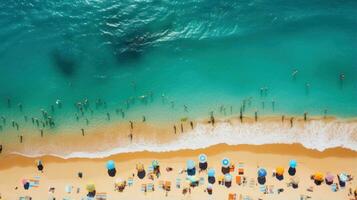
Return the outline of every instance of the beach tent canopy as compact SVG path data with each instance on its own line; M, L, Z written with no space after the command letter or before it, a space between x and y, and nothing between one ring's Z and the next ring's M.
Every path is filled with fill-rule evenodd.
M232 175L229 174L225 174L224 179L227 183L228 182L232 181Z
M109 160L106 165L107 169L110 170L115 169L115 164L113 160Z
M210 177L214 177L215 175L215 170L212 168L211 167L208 171L208 176Z
M95 191L95 185L92 183L88 183L86 186L86 190L89 192L91 192Z
M343 182L347 182L348 178L347 174L345 173L341 173L339 176L339 180Z
M276 170L276 174L281 175L285 174L284 173L284 168L282 167L277 167Z
M159 166L159 162L157 160L153 160L152 162L152 166L155 167Z
M326 175L325 179L329 182L333 182L334 178L334 175L332 173L328 172Z
M195 162L192 160L188 160L187 163L187 169L191 169L195 168Z
M258 171L258 176L261 177L265 177L267 175L267 171L263 168L260 168Z
M204 154L200 154L199 157L199 162L202 163L206 163L207 161L207 156Z
M225 167L229 167L230 165L230 160L228 158L224 158L222 161L222 166Z
M296 168L297 165L297 161L295 160L290 160L289 165L291 168Z
M324 179L324 177L322 173L320 172L316 172L314 175L314 180L321 181L325 180Z

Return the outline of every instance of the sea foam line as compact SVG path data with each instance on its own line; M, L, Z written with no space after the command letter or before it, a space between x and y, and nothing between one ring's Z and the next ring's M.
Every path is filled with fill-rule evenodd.
M226 122L218 123L215 127L205 124L197 124L195 129L170 142L164 144L155 142L151 142L140 140L132 144L97 152L74 152L66 154L47 154L44 152L31 153L11 152L17 154L28 157L37 157L47 155L55 156L66 159L71 158L104 158L113 155L122 153L150 151L151 152L165 152L189 149L194 150L208 147L219 144L237 145L244 144L252 145L275 144L289 144L298 143L309 149L314 149L319 151L323 151L329 148L340 147L346 148L352 150L357 151L357 123L340 122L336 120L331 122L317 121L312 121L303 125L303 127L297 126L292 128L283 126L279 122L263 123L251 123L232 125Z

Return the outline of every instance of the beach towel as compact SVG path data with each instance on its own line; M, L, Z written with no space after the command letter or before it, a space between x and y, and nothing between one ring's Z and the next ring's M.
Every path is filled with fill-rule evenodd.
M149 192L153 192L154 190L154 184L152 183L148 183L147 185L147 189L145 189Z
M181 180L182 179L178 178L176 180L176 188L180 189L181 187Z
M26 196L24 197L20 197L19 200L32 200L32 197Z
M337 192L337 184L335 183L334 182L331 186L331 190L334 192Z
M141 190L142 192L146 192L146 184L142 184L141 186Z
M65 192L69 194L72 192L72 186L70 185L66 185L65 188Z
M259 185L259 191L265 193L266 193L267 188L266 187L265 185Z
M200 177L199 181L199 185L204 185L205 181L204 177Z
M133 185L133 181L134 182L132 177L129 177L128 180L128 185L129 187Z
M234 193L229 193L228 200L236 200L236 194Z
M98 193L96 194L96 198L94 199L99 200L107 200L107 194L103 192L102 193Z
M235 178L236 182L236 184L240 185L241 184L241 180L242 180L241 176L236 176L236 180Z
M31 179L27 180L29 181L30 188L35 187L39 187L39 183L40 184L38 179Z

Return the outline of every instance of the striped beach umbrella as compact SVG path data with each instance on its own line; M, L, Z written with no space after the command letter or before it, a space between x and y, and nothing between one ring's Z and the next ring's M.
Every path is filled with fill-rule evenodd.
M225 174L224 179L226 182L231 182L232 180L232 175L228 174Z
M222 166L225 167L229 167L230 165L230 160L228 158L224 158L222 161Z
M207 156L204 154L200 154L199 157L199 161L200 163L204 163L207 162Z

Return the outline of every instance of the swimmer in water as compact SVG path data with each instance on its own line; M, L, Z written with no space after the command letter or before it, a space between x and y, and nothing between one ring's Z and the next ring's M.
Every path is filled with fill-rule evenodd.
M291 74L294 80L296 80L296 77L299 71L296 69L294 70L293 70L292 74Z

